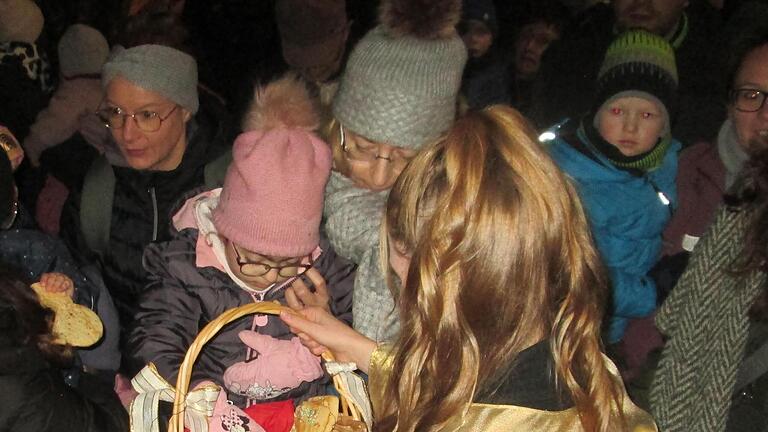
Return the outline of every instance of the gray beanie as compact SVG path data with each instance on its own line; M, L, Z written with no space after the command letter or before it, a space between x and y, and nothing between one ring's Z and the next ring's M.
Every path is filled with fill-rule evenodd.
M121 46L116 46L111 56L105 64L102 71L102 85L105 90L114 77L119 75L136 85L144 89L155 92L177 103L192 114L196 113L199 105L197 89L197 63L193 57L176 49L160 45L142 45L126 49Z
M455 117L458 93L467 56L465 45L453 29L459 8L448 2L446 9L449 17L438 17L444 37L422 37L409 30L398 34L396 24L387 25L387 21L394 22L398 16L390 19L386 14L393 15L392 9L397 7L408 8L407 1L401 5L384 3L382 24L370 31L355 47L348 60L333 106L333 114L339 122L352 131L373 141L409 148L417 148L438 137L450 127ZM443 30L447 27L451 30L447 33Z
M61 72L64 77L72 77L78 75L100 73L103 66L109 54L109 45L104 36L96 28L81 24L74 24L67 28L58 43L58 52Z

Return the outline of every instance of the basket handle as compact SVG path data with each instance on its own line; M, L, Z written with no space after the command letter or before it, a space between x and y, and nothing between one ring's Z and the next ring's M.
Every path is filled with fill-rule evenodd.
M184 432L184 414L186 407L184 406L190 383L193 366L204 346L210 340L225 326L238 319L248 315L257 313L264 314L279 315L283 310L290 311L292 310L275 302L255 302L228 310L206 325L199 333L187 351L184 359L179 368L176 385L176 390L172 414L169 426L169 432ZM356 420L361 420L361 415L358 409L350 402L352 398L343 387L338 376L333 376L334 385L340 395L342 414L350 415ZM328 361L335 361L335 357L329 351L322 353L322 358Z
M332 377L335 389L340 394L341 413L348 416L352 416L353 420L361 421L362 417L357 407L351 402L353 399L352 397L341 383L341 378L334 374ZM326 362L336 362L334 355L329 351L324 351L321 356Z
M204 345L214 337L223 327L232 322L247 315L258 313L265 314L279 315L282 310L289 310L278 303L270 302L256 302L231 309L225 312L209 323L203 328L190 346L179 369L176 385L176 391L169 428L169 432L184 432L184 412L186 407L184 405L191 379L192 369Z

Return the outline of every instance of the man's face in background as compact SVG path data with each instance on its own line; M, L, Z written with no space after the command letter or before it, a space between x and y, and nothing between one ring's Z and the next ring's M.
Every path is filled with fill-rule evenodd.
M689 2L688 0L613 0L613 6L618 26L622 29L644 29L663 37L672 31L682 15Z

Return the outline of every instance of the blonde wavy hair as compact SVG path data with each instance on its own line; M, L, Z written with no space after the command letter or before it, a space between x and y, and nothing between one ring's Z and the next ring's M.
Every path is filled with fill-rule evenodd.
M394 349L393 372L383 392L384 407L376 414L375 431L440 431L452 418L465 412L475 397L493 396L519 353L537 342L549 340L557 373L557 381L572 397L585 431L622 430L623 416L618 427L611 414L613 408L621 413L621 391L607 369L601 352L600 330L608 289L577 193L569 180L561 173L536 140L535 133L520 113L508 107L496 106L460 117L445 139L423 149L400 176L389 197L384 226L383 262L387 262L389 241L412 254L408 275L398 299L402 330Z

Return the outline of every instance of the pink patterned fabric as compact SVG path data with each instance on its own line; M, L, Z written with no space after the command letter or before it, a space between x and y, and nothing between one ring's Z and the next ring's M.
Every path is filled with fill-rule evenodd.
M242 410L227 400L226 391L220 391L213 414L209 422L209 432L266 432L261 426L252 419Z
M298 386L304 381L309 382L319 378L323 375L320 359L303 346L298 338L294 337L289 340L281 340L252 331L241 331L238 336L244 343L258 353L258 357L247 362L240 362L233 365L226 370L223 376L224 382L229 391L258 401L272 399Z

